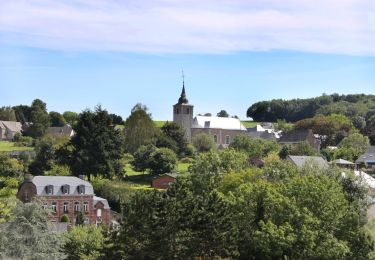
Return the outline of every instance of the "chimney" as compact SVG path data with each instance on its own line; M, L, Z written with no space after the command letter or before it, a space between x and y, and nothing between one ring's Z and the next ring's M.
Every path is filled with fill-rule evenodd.
M79 178L83 180L85 180L85 175L78 175L78 179Z
M33 178L33 175L31 174L25 174L25 182L31 182Z

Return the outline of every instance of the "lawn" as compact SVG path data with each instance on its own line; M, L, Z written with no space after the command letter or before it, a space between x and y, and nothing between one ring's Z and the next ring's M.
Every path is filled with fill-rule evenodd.
M16 146L14 142L4 141L0 141L0 152L5 152L20 151L24 151L33 150L33 148L31 147L20 146Z
M246 128L250 128L254 127L259 124L261 124L261 122L253 121L241 121L241 122Z

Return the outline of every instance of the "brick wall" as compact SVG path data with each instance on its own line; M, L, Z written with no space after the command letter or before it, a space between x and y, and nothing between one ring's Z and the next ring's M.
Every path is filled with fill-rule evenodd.
M50 218L52 221L61 222L61 217L65 214L69 217L70 223L74 224L76 220L78 213L75 209L75 202L78 202L80 209L84 215L84 219L88 221L89 224L96 224L97 220L97 209L100 208L102 216L102 223L108 225L110 224L110 209L104 209L104 205L100 202L97 203L97 208L94 207L93 195L63 195L41 196L36 196L36 188L34 184L30 182L25 182L20 188L17 194L17 198L24 202L29 202L33 199L35 199L43 205L46 204L49 209L51 209L53 203L56 203L56 212L52 212ZM68 209L66 213L64 210L64 204L66 201L68 204ZM87 211L84 210L84 202L88 203Z
M152 180L152 186L153 188L162 189L166 189L170 188L170 184L174 182L175 182L176 179L172 177L167 175L163 175L163 176L156 177L156 178Z

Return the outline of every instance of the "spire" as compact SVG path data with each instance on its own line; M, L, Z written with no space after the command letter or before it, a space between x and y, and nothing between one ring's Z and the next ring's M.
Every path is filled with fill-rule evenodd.
M185 88L184 79L184 72L182 71L183 86L182 90L181 95L178 101L178 104L188 104L188 100L186 96Z

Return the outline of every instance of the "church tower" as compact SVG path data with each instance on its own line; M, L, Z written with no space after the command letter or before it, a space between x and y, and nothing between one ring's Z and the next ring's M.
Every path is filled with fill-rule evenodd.
M189 104L188 100L186 96L184 82L184 78L183 80L183 86L180 98L179 97L178 103L173 106L173 121L183 127L186 131L186 137L190 142L191 138L191 129L193 122L193 105Z

